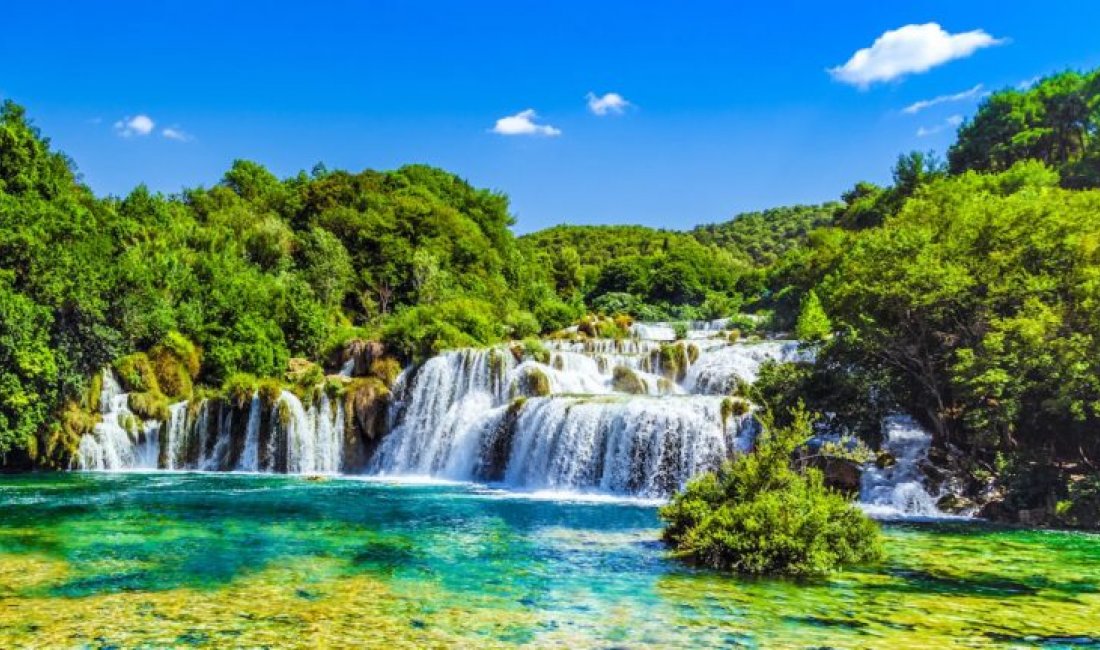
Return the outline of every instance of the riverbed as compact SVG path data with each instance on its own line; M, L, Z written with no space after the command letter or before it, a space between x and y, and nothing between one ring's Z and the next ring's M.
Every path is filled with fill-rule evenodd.
M1100 646L1100 535L999 528L973 522L892 522L884 525L888 558L881 566L842 572L812 582L739 578L691 568L669 559L659 540L660 523L653 502L510 492L464 484L238 474L160 473L63 473L0 477L0 647L573 647L855 647L888 648Z

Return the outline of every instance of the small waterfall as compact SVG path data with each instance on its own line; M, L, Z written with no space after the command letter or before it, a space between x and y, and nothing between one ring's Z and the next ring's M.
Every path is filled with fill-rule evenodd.
M293 473L311 474L318 473L335 473L340 470L344 435L344 413L342 404L338 402L334 410L327 394L322 394L319 404L306 409L297 397L288 391L283 391L279 402L289 410L289 419L285 424L287 447L287 471Z
M244 471L258 471L260 467L260 453L259 442L261 422L261 400L258 391L253 393L250 404L243 449L239 460L236 469Z
M704 394L728 394L735 389L738 379L751 383L755 382L760 368L766 361L785 362L809 362L813 360L813 354L803 349L798 341L773 340L753 343L738 343L703 351L697 361L689 368L684 383L689 392Z
M156 421L143 422L128 408L129 394L124 392L109 367L102 370L102 386L100 397L101 421L95 425L93 432L82 437L76 456L76 464L80 469L89 470L156 469L158 465L160 423Z
M925 489L919 463L926 458L933 437L909 416L897 415L888 417L883 423L884 433L883 449L894 457L895 463L882 469L872 463L865 468L861 480L861 502L868 511L879 516L911 516L934 517L943 515L936 506L934 498Z
M721 398L693 396L667 399L640 397L590 398L554 397L531 399L524 407L516 423L504 483L515 487L558 490L590 489L649 497L666 496L681 488L692 475L715 468L739 447L740 421L732 422L728 432L721 415Z

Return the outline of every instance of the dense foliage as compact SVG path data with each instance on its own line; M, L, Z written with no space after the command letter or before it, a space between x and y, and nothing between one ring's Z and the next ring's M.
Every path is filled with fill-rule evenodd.
M978 488L995 475L1008 503L1063 513L1063 521L1093 521L1080 504L1098 503L1089 480L1100 452L1100 195L1099 182L1100 74L1065 72L1020 89L995 92L962 127L946 163L930 152L899 155L889 186L858 182L835 203L770 210L683 232L629 226L561 226L515 239L506 198L432 167L408 166L391 172L314 170L281 180L256 163L237 160L216 185L166 197L139 187L125 197L96 198L13 103L0 109L0 452L8 465L63 462L79 434L94 423L95 373L108 365L157 384L134 389L149 412L159 412L165 400L232 383L234 376L283 377L291 357L332 360L332 351L351 339L380 341L406 363L445 349L529 337L575 324L591 334L623 335L629 319L674 320L737 317L738 328L795 334L816 344L818 363L765 367L754 397L779 414L800 398L838 427L875 442L882 414L909 412L934 431L936 445L964 458Z
M321 167L281 181L257 163L237 160L219 184L166 197L139 187L126 197L98 199L79 182L70 161L50 148L17 105L8 102L0 111L0 450L10 464L62 462L88 421L67 415L89 406L88 387L99 369L123 359L127 368L151 366L162 379L155 385L127 385L142 394L141 403L155 414L166 397L186 397L198 384L217 388L239 374L282 378L291 357L329 358L328 351L350 338L386 339L396 352L412 360L446 347L486 344L569 324L580 312L562 303L543 272L524 260L509 229L512 222L505 196L473 187L451 174L421 165L390 172L330 172ZM170 350L184 350L182 362ZM147 363L132 355L148 353Z
M1100 187L1100 71L1085 74L1069 71L1042 79L1027 89L1007 89L993 94L984 100L976 116L960 128L957 142L949 152L950 167L954 174L969 170L986 171L1005 171L1021 160L1038 160L1059 171L1065 187Z
M843 496L824 487L821 471L810 467L800 472L791 467L794 449L812 435L811 419L804 410L795 409L787 426L766 425L758 439L753 453L740 455L714 472L696 477L659 512L668 525L662 535L677 557L714 568L750 574L819 575L840 567L873 562L883 557L878 527Z

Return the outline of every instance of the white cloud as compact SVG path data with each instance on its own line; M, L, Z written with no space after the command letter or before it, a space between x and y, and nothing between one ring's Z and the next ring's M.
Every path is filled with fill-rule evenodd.
M921 73L952 60L967 57L980 49L1006 43L1006 39L995 38L981 29L954 34L947 32L937 23L906 25L895 30L885 31L870 47L857 50L846 63L827 70L836 80L863 88L877 82L885 82L914 73Z
M161 132L161 134L164 138L183 142L188 142L194 138L188 133L176 126L164 128Z
M590 91L586 96L587 100L587 106L592 113L598 116L604 116L610 113L617 114L621 114L632 104L618 93L612 92L599 96Z
M917 137L925 137L936 134L951 128L957 128L963 121L962 115L951 115L941 123L930 127L920 127L916 133Z
M155 129L155 122L148 116L143 114L139 114L133 117L128 116L114 123L114 127L117 133L123 137L130 137L135 135L142 136L147 136Z
M498 134L511 136L516 135L530 135L553 136L561 135L561 130L550 125L538 124L534 121L539 117L534 109L526 109L514 115L498 119L491 131Z
M954 94L937 96L931 99L918 101L904 108L902 112L909 114L915 114L925 109L941 104L962 101L988 94L983 91L983 85L979 84L970 89Z

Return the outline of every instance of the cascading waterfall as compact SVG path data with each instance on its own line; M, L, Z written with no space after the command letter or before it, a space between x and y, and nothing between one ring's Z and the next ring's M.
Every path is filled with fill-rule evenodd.
M756 368L767 359L790 360L803 357L796 342L729 343L718 325L691 330L689 340L677 344L696 348L678 356L687 367L661 368L662 341L642 338L620 340L544 341L549 358L517 361L507 347L447 352L404 374L395 391L397 398L389 431L371 462L368 470L385 475L422 475L499 483L519 489L591 490L651 497L667 496L699 472L715 468L725 458L750 446L752 427L745 426L752 416L723 416L724 391L695 391L695 385L734 385L737 379L754 380ZM617 368L638 382L638 389L623 393L615 378ZM635 327L635 334L661 336L664 330ZM695 367L704 368L704 374L692 374Z
M82 437L76 458L76 468L87 470L151 469L225 471L229 470L304 473L334 473L349 469L343 466L343 450L345 439L345 411L341 400L332 400L322 392L317 402L306 407L293 393L284 390L266 413L260 393L254 392L246 407L236 408L222 400L202 399L193 404L185 401L169 405L167 422L141 420L128 409L128 398L109 369L104 369L101 401L102 419L90 434Z
M814 351L792 340L729 341L726 321L688 323L684 339L676 342L673 323L636 324L627 339L548 339L527 352L515 344L445 352L399 374L387 410L380 413L377 435L349 426L362 412L345 412L345 400L318 389L306 402L287 390L265 399L258 390L236 402L217 397L170 405L167 422L142 422L128 409L128 399L109 369L103 372L102 421L81 442L76 465L94 470L147 469L312 473L363 472L392 476L414 475L493 483L521 490L594 491L650 497L667 497L694 475L713 468L731 455L750 449L757 426L751 414L732 408L728 395L742 382L754 383L764 362L814 361ZM898 461L891 467L868 466L862 478L862 499L871 511L889 515L937 515L934 501L924 488L918 467L931 439L908 417L887 419L885 449ZM354 382L355 362L349 359L339 371L339 382Z
M919 462L926 458L933 437L909 416L897 415L886 418L883 424L884 438L883 448L894 458L893 464L882 468L872 463L865 468L861 478L861 500L867 510L879 516L907 516L930 517L944 516L936 506L935 500L925 488Z
M104 369L102 376L102 388L99 396L101 421L95 425L93 432L82 437L75 460L79 468L92 470L157 469L160 446L158 431L161 423L154 421L142 421L128 408L129 395L124 392L110 369Z

